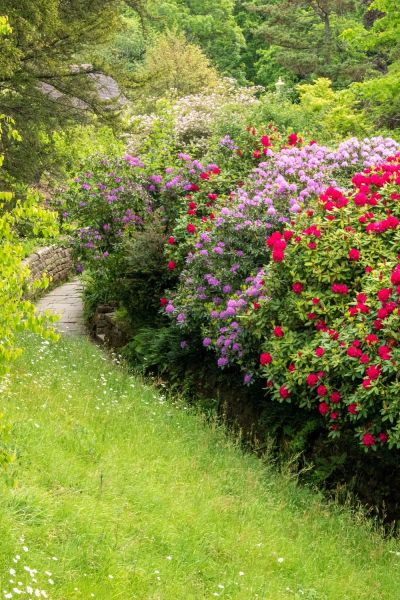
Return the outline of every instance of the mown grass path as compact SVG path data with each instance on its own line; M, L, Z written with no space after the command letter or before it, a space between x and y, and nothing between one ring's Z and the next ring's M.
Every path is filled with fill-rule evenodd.
M85 338L69 337L54 345L28 337L24 339L25 353L15 366L0 396L0 411L7 415L12 427L11 438L17 457L9 473L9 482L0 477L0 598L22 597L11 589L29 585L55 600L87 598L133 600L198 600L219 597L227 599L399 600L400 595L399 544L392 540L384 541L360 515L328 505L320 495L301 488L254 457L246 454L216 425L208 424L181 404L169 402L159 391L135 378L110 361ZM38 569L38 574L23 568Z

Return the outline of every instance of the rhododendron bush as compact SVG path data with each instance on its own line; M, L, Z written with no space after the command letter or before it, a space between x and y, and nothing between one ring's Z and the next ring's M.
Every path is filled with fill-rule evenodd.
M333 150L293 133L284 138L272 125L258 131L250 126L237 140L226 134L220 141L217 161L208 156L201 161L184 152L178 153L172 166L155 170L144 160L128 155L124 160L111 164L106 161L77 178L67 197L71 220L79 225L76 234L78 251L92 273L115 271L109 281L110 295L128 311L133 311L135 295L152 306L156 297L164 324L172 333L177 357L207 351L219 369L240 373L245 387L262 382L267 398L294 403L316 415L333 438L352 430L365 448L400 446L397 409L397 347L400 289L400 269L397 252L400 187L398 144L388 138L350 139ZM126 287L128 265L135 261L132 252L146 254L146 227L154 230L154 214L160 216L158 235L163 237L164 255L154 271L157 253L152 254L152 273L146 270Z
M223 343L239 330L234 343L242 346L235 360L245 370L247 383L253 377L262 378L267 395L280 402L291 402L319 414L331 437L340 436L341 432L352 430L363 446L374 449L382 445L400 447L399 377L400 299L400 232L400 155L352 177L353 187L348 194L330 186L317 199L313 199L283 231L275 231L267 237L267 252L272 261L265 269L257 287L257 302L243 304L244 311L237 312L223 328L229 332ZM220 344L215 332L207 344Z

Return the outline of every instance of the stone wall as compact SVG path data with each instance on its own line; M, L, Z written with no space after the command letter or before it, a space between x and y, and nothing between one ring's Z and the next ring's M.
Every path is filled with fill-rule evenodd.
M28 266L31 272L31 280L33 281L41 278L46 273L53 283L58 283L66 280L72 271L73 265L72 253L69 248L54 245L41 248L24 260L23 263Z

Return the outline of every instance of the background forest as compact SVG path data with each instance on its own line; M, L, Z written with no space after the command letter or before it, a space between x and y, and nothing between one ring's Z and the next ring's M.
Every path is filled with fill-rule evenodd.
M65 173L85 152L78 123L84 124L87 144L96 136L96 149L119 145L113 138L123 131L131 131L126 122L134 114L151 114L161 110L159 98L175 99L197 93L208 94L228 76L234 86L261 86L254 92L261 101L258 111L265 119L272 118L276 125L309 131L321 141L388 131L394 136L399 126L399 46L398 42L399 12L395 0L362 0L259 0L255 2L222 0L218 3L204 0L80 2L37 1L33 10L31 3L2 0L2 14L7 15L13 32L1 37L1 111L14 121L23 141L2 139L6 154L4 173L27 183L38 182L45 173ZM129 103L118 117L109 102L100 101L95 89L98 73L114 76ZM64 146L67 131L69 152Z

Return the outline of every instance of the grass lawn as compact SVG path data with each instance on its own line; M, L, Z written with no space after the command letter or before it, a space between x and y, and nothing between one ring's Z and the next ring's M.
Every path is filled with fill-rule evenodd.
M198 600L219 597L226 599L400 600L400 543L383 539L361 515L329 505L320 495L297 486L287 477L278 474L255 457L243 454L219 427L205 424L199 416L167 401L160 393L108 361L99 349L82 339L63 340L54 345L27 337L24 356L14 365L10 380L0 394L0 408L12 426L11 437L17 456L6 477L0 475L0 599L21 597L11 589L32 586L32 593L55 600L89 599Z

